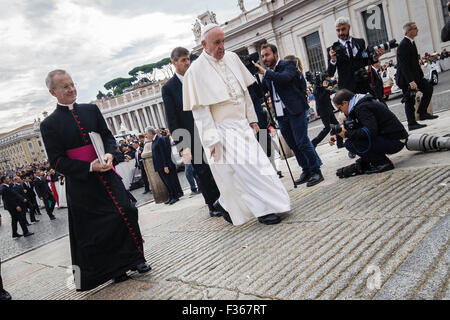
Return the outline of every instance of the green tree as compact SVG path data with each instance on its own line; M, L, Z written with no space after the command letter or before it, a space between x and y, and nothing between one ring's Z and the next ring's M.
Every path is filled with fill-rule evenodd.
M105 94L101 91L99 90L98 94L97 94L96 98L99 100L105 97Z

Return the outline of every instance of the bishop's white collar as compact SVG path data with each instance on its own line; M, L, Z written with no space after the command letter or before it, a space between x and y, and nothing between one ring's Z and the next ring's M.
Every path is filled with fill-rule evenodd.
M58 105L66 107L68 107L69 110L73 110L73 107L76 102L76 100L71 104L63 104L59 102L58 101Z

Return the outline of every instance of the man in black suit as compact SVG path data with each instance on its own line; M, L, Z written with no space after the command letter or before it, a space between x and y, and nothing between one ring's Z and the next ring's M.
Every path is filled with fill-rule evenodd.
M158 136L155 129L149 126L146 130L147 137L152 143L152 158L154 166L155 171L158 173L166 187L168 192L169 198L165 204L171 205L179 200L176 184L173 174L171 174L174 170L176 173L176 168L174 164L171 159L171 155L170 142L167 142L168 138L164 136Z
M398 86L402 89L404 98L401 102L405 102L405 111L408 123L408 130L415 130L426 126L417 122L415 116L415 92L420 91L424 93L417 111L420 120L425 120L438 118L438 116L432 115L426 112L432 97L433 91L432 85L424 78L424 74L419 64L419 54L414 39L418 34L418 29L416 23L410 22L404 25L405 38L400 43L397 50L397 66L396 81Z
M11 180L5 176L0 177L0 192L4 206L4 209L8 211L11 215L12 235L13 238L18 238L22 236L21 234L17 233L17 223L19 223L22 229L24 237L30 236L35 233L29 232L26 221L24 215L22 207L24 200L24 198L20 195L10 186Z
M50 220L54 220L57 218L53 215L53 211L55 207L56 203L56 201L48 185L47 181L43 175L43 173L39 168L35 173L36 177L34 181L35 187L36 192L38 196L44 203L45 208Z
M27 192L25 190L22 179L18 176L14 176L13 181L12 188L19 194L24 198L23 204L22 206L22 210L26 221L26 212L29 211L30 215L30 220L33 224L34 223L41 221L35 218L35 213L32 205L29 201L27 196Z
M32 210L35 215L41 215L38 203L37 204L36 194L34 188L34 181L33 183L34 178L34 174L33 172L29 172L28 174L24 176L24 180L23 185L26 195L26 197L32 208L31 210Z
M371 89L368 82L360 81L356 81L355 72L366 67L367 65L375 63L382 54L384 54L384 48L377 51L373 58L363 56L363 54L366 49L365 40L351 37L350 34L350 18L342 17L336 20L336 30L339 40L333 44L332 48L329 48L328 53L328 68L327 72L332 78L337 70L338 74L338 83L339 89L347 89L355 93L365 94L371 92ZM338 56L333 48L333 47L340 45L345 53Z
M261 57L264 64L268 69L266 70L258 64L254 65L259 69L259 73L264 75L262 83L266 90L270 92L272 101L281 132L289 147L293 150L299 165L303 170L300 178L294 183L299 184L307 183L307 187L313 186L324 180L323 176L320 169L322 163L314 148L307 134L308 123L306 113L309 108L304 92L300 89L302 80L294 62L279 60L277 47L271 44L264 44L261 49Z
M150 192L150 188L148 179L147 174L146 175L144 164L141 155L143 151L143 147L141 147L139 141L138 142L137 140L133 142L133 147L135 150L135 168L139 168L141 171L141 176L144 183L145 190L144 190L143 194L148 194L146 193Z
M192 156L192 164L199 179L201 192L209 209L211 216L221 216L220 212L214 208L214 204L220 196L220 193L212 175L208 164L203 161L203 150L191 111L183 111L182 83L184 75L190 65L189 51L181 47L176 47L171 54L171 60L176 70L175 74L162 88L162 97L164 102L166 118L168 126L176 145L178 152L190 147Z
M369 74L370 85L373 92L373 96L380 102L384 103L384 85L381 73L381 62L379 61L372 65L372 69L370 73Z

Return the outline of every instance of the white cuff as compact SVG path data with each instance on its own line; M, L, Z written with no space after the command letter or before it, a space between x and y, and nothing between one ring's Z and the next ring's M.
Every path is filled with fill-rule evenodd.
M93 165L91 161L90 166L89 172L90 172L94 171L92 169Z

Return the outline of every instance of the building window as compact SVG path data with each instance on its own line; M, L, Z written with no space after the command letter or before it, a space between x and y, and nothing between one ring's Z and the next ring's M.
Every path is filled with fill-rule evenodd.
M443 9L444 20L445 24L449 23L450 21L450 17L447 4L448 2L448 0L441 0Z
M363 23L367 38L367 46L374 46L388 41L388 35L385 20L383 8L380 3L375 9L371 9L362 12Z
M304 36L304 40L308 57L310 71L314 72L317 71L323 72L326 69L319 33L315 32L305 37Z

